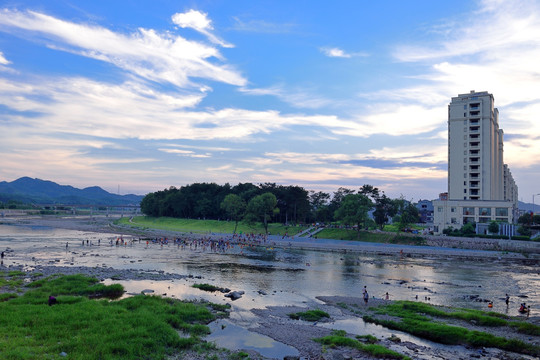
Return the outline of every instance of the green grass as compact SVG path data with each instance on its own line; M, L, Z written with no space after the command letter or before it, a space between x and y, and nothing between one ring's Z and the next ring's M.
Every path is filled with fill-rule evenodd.
M142 229L157 229L169 231L190 232L202 234L210 232L232 234L236 223L229 221L184 219L165 217L158 217L138 216L131 219L125 218L117 220L115 224ZM393 244L414 245L426 245L425 241L421 236L417 236L410 234L397 233L394 229L385 227L385 231L390 231L381 233L375 232L360 231L360 238L357 231L348 229L324 229L315 236L318 238L322 238L342 240L356 240L366 242L389 243ZM270 223L268 229L270 235L283 235L287 232L289 236L294 236L306 228L305 227L295 226L287 226L277 223ZM251 224L240 222L237 229L237 233L264 233L264 228L261 223Z
M357 335L356 338L359 339L365 339L368 343L373 344L377 343L378 341L378 340L375 336L371 335L367 334L369 335Z
M517 331L521 333L529 335L540 336L540 326L525 322L517 322L513 323L510 323L510 326L516 328Z
M486 332L474 331L461 327L448 325L432 321L428 316L439 318L453 318L477 324L482 326L495 327L511 326L516 328L518 332L534 335L540 331L538 326L521 322L514 323L502 317L509 318L504 315L476 310L466 309L457 309L444 311L428 304L406 301L398 301L378 308L375 312L386 314L400 318L400 321L382 320L372 316L364 316L364 321L379 324L389 328L406 332L427 339L444 344L455 345L459 344L480 347L496 347L500 349L536 356L540 356L540 347L529 344L519 340L497 337Z
M38 303L44 299L51 295L56 296L60 302L61 296L85 296L95 298L104 297L113 299L121 296L124 292L123 286L116 284L107 286L99 282L98 278L89 277L81 275L66 275L68 276L52 275L54 276L34 281L26 286L34 290L26 293L22 296L17 301L28 303Z
M235 223L232 221L203 220L173 218L167 217L157 217L139 216L133 218L131 222L126 218L119 219L116 223L119 225L130 226L135 228L148 229L148 228L172 231L202 233L222 233L233 234ZM285 226L281 224L273 223L268 225L269 234L274 235L282 235L286 233L292 236L305 229L298 226ZM264 233L264 227L259 223L252 225L243 222L239 222L237 230L237 233Z
M193 284L192 286L193 288L197 288L204 291L213 292L220 291L222 288L212 285L204 283L200 284Z
M379 311L383 311L390 315L401 317L414 317L418 318L419 314L424 314L436 317L447 318L452 318L467 321L482 326L489 326L493 327L500 326L504 326L508 325L508 321L499 317L505 315L492 312L483 312L478 310L466 309L459 309L448 311L443 311L436 307L424 303L405 301L398 301L380 308Z
M60 358L60 353L65 351L70 359L164 359L169 355L201 343L199 336L210 332L206 324L216 317L207 306L166 298L140 295L115 301L90 299L87 294L109 292L96 284L95 279L81 276L53 276L30 284L27 291L21 296L0 303L0 351L3 359L11 360ZM49 294L57 294L58 304L51 306L46 305ZM117 286L111 285L112 292L117 293ZM178 331L183 331L187 335L180 338Z
M360 231L359 234L356 230L346 229L340 229L328 228L321 231L315 235L319 238L324 238L342 240L350 240L366 242L387 243L393 244L414 245L425 245L426 243L424 239L420 236L399 234L388 232L378 232Z
M24 278L26 273L19 271L11 271L7 273L0 273L0 290L11 292L19 292L24 283ZM0 294L0 301L4 301L14 296L16 297L16 294Z
M298 320L301 319L301 320L313 322L321 320L323 318L330 318L329 314L319 309L314 309L316 310L309 310L304 312L300 312L288 314L289 317L294 320Z
M379 358L390 359L396 359L411 360L408 356L399 353L377 344L364 344L357 340L346 337L345 331L334 331L333 334L325 337L314 339L316 341L324 345L334 347L348 347L356 349Z

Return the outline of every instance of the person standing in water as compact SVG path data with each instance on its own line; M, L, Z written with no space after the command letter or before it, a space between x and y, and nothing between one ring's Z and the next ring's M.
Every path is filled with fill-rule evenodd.
M368 304L369 296L367 289L366 285L365 287L364 285L363 294L363 298L366 305Z

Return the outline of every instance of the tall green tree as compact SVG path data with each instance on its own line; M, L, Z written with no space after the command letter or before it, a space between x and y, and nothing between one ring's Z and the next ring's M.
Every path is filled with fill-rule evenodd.
M409 227L410 225L418 222L419 218L418 210L414 204L410 201L405 200L403 196L399 199L394 200L396 204L398 210L397 210L399 217L399 229L402 230Z
M247 206L246 213L245 217L246 221L251 222L262 221L266 234L268 234L268 224L269 222L275 214L279 213L279 209L276 208L277 202L276 196L269 192L253 197L249 202Z
M389 219L396 215L397 211L397 207L395 201L389 198L383 193L383 194L376 199L375 204L375 211L373 212L374 220L380 230L383 230Z
M247 205L245 201L238 195L234 194L230 194L225 197L220 206L222 210L224 210L228 217L234 221L235 221L235 227L233 233L236 233L238 222L244 217L246 210Z
M358 239L360 236L360 231L367 221L368 219L368 211L372 208L373 204L371 200L364 194L350 194L345 196L340 206L335 213L335 218L347 225L357 225Z
M313 221L320 222L324 222L331 221L332 217L329 206L330 198L330 194L321 191L317 192L311 191L309 196L309 200L310 206L312 212L311 216Z
M374 210L373 214L374 220L378 227L383 230L384 226L388 221L388 219L396 215L398 208L395 201L387 197L384 193L384 191L380 192L378 188L367 184L365 184L360 188L359 193L364 195L370 198L374 204Z

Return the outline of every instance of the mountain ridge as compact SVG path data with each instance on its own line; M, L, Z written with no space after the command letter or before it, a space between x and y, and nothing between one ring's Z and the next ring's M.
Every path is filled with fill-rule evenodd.
M87 205L139 205L144 196L135 194L119 195L110 193L98 186L87 187L83 189L79 189L69 185L61 185L49 180L43 180L36 178L32 178L25 176L10 182L4 181L0 182L0 201L4 202L13 201L19 201L24 203L41 204Z

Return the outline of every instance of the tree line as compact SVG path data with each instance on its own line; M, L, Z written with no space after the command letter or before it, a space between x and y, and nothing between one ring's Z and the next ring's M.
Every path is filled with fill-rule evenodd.
M240 183L234 187L229 184L221 185L213 183L195 183L178 188L174 187L147 194L141 202L141 210L145 215L185 218L262 222L266 227L269 222L275 222L296 224L313 223L329 223L338 221L345 225L356 226L358 229L373 226L381 228L391 219L399 222L402 227L418 221L418 211L413 204L402 197L398 199L391 199L377 188L370 185L364 185L357 190L349 189L341 187L332 194L323 192L308 191L299 186L286 186L269 183L255 185L251 183Z

